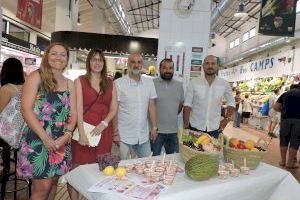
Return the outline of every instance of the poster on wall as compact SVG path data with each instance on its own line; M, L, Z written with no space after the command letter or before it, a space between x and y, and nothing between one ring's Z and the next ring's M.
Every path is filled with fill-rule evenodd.
M295 28L296 12L296 8L297 0L262 0L262 5L260 13L259 31L258 32L265 35L282 36L294 36Z
M181 46L168 46L166 47L165 48L165 58L167 58L171 59L174 63L174 76L181 79L183 78L184 71L185 53L185 47Z
M41 29L42 19L42 5L43 1L41 0L18 0L17 11L16 17L28 23L37 28Z
M203 61L203 48L201 47L192 47L191 61L190 74L190 78L199 77L201 74L202 67Z

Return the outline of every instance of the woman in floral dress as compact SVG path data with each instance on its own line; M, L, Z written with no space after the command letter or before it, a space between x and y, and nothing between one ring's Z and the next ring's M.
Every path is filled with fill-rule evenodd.
M76 123L76 101L75 88L73 82L63 76L63 71L67 66L69 55L68 49L63 43L52 43L45 52L40 69L30 74L24 85L22 100L22 113L27 124L23 131L23 136L21 140L21 147L17 165L17 175L24 178L32 178L32 200L54 199L56 192L58 178L69 171L71 167L71 162L70 141L74 127Z

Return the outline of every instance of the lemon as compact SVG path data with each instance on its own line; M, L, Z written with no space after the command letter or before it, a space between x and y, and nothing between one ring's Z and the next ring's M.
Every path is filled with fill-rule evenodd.
M125 176L127 172L125 168L123 167L119 167L115 170L116 176L120 177L124 177Z
M106 169L103 170L104 175L106 176L110 176L114 174L114 168L112 166L108 166L104 168Z

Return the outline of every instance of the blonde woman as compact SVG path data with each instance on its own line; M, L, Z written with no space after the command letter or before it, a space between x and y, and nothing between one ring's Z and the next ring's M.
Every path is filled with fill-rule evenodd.
M25 178L32 178L32 193L31 200L47 200L54 199L56 192L58 178L69 171L71 167L71 153L70 144L71 134L76 122L76 102L75 87L72 81L63 76L63 71L67 66L69 55L68 47L61 43L52 43L45 52L40 69L31 73L24 84L22 100L22 113L27 124L23 131L23 136L21 140L21 147L17 165L17 170L18 176Z

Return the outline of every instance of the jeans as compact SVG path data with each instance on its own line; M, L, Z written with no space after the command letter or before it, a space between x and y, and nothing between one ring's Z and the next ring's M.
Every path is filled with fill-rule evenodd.
M221 133L221 132L220 128L216 130L210 131L203 131L193 127L190 125L189 124L189 129L192 130L200 132L206 133L215 138L218 138L220 133Z
M241 115L237 112L239 111L235 111L234 114L234 122L233 127L240 127L241 119Z
M151 149L153 153L153 156L156 156L161 154L162 145L164 147L167 155L168 154L172 154L176 152L177 153L179 152L179 148L178 141L177 133L170 133L166 134L158 133L158 135L154 143L151 143Z
M148 139L148 141L142 144L135 144L133 145L127 144L121 141L120 144L120 156L121 160L125 160L130 159L130 155L131 149L134 149L135 152L139 158L146 157L150 155L151 153L150 142Z

